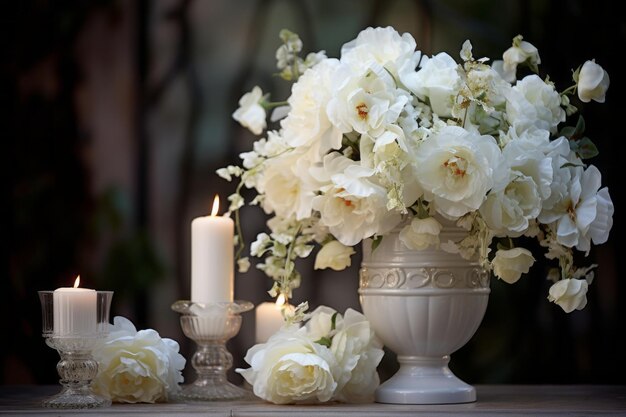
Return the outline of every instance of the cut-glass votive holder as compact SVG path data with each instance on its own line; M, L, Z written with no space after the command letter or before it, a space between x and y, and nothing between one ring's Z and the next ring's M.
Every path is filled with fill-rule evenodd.
M251 302L237 300L232 302L198 303L185 300L180 300L172 305L172 310L181 314L180 321L184 335L196 342L197 348L191 360L192 365L196 372L197 376L193 383L183 386L178 396L181 400L206 401L219 401L238 400L251 398L250 392L231 383L227 379L226 372L232 367L233 361L232 356L226 348L226 342L239 333L242 320L241 314L254 308Z
M57 364L57 370L62 388L61 392L43 401L42 405L47 408L70 409L78 409L107 407L111 405L111 401L94 393L90 386L98 371L98 363L92 358L92 351L108 333L110 307L113 291L96 291L83 297L74 298L65 296L54 297L55 291L38 291L42 309L42 335L45 339L47 345L56 350L60 356L60 360Z

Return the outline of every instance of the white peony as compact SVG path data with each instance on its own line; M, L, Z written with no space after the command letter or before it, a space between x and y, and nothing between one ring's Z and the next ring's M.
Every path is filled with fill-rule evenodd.
M417 250L422 250L431 246L438 247L439 243L439 234L443 226L433 217L422 219L414 217L409 225L405 226L399 233L399 239L407 248Z
M583 279L563 279L550 286L548 299L557 304L567 313L569 313L575 310L581 310L586 306L587 302L586 294L588 290L588 282Z
M160 337L158 333L152 329L137 331L134 325L126 318L118 316L114 318L114 324L110 326L110 333L104 342L93 351L94 358L99 364L98 374L92 385L94 391L116 402L129 403L167 401L168 396L178 391L183 379L181 372L185 365L185 359L178 353L179 347L178 343L170 339Z
M551 84L546 83L537 76L533 74L528 76L517 82L517 84L508 91L506 107L506 117L508 122L520 133L529 128L534 127L552 132L556 132L557 125L565 120L566 115L565 111L561 108L561 101L558 93Z
M256 135L260 135L266 127L266 113L261 103L263 99L263 92L257 85L251 91L243 95L239 101L239 107L232 115L233 118Z
M355 252L352 247L344 245L338 241L332 240L324 245L317 254L314 265L314 269L323 269L330 268L336 271L343 270L351 265L351 257Z
M588 102L591 100L604 104L606 92L608 89L610 82L608 73L599 65L595 63L595 59L584 63L578 76L577 85L577 90L578 96L582 102Z
M493 270L495 275L504 281L510 284L517 282L523 273L527 273L535 260L530 251L524 248L512 248L514 249L505 250L501 249L497 251L492 263Z
M492 136L481 136L456 126L446 126L437 133L433 134L421 144L417 151L415 165L415 170L427 201L434 202L436 211L449 218L457 218L480 207L494 183L494 175L501 169L502 157L498 146Z
M295 330L291 328L283 328L272 336L265 344L258 344L249 349L244 360L249 364L250 368L236 370L252 385L254 394L262 399L277 404L287 404L325 402L331 399L338 385L333 376L333 371L336 367L335 358L328 348L311 340L306 333L306 327Z

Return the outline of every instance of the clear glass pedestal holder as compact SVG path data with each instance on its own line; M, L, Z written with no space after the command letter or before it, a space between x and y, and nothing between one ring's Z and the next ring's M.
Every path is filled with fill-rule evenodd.
M253 309L254 305L250 302L237 300L233 302L209 303L196 303L182 299L172 305L172 310L182 314L180 318L181 326L185 336L193 340L198 346L190 362L197 373L197 378L190 384L184 385L177 397L181 400L204 401L222 401L248 399L253 397L250 392L231 383L227 379L226 372L233 366L232 356L226 348L226 342L238 334L241 326L242 319L240 314Z
M78 409L108 407L112 404L110 400L94 393L89 386L98 373L98 363L92 358L92 350L108 335L109 314L113 291L96 291L96 297L97 303L95 331L88 334L65 333L61 334L54 331L54 291L38 291L42 309L42 334L48 346L56 350L60 356L60 360L57 364L57 369L62 387L61 392L43 401L42 405L47 408L68 409Z

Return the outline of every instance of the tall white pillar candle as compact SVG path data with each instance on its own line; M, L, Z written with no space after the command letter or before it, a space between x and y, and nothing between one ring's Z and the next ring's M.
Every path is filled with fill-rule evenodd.
M195 218L192 222L191 227L192 242L191 255L192 266L191 271L191 301L199 303L224 302L232 302L234 289L234 222L230 218L216 215L219 208L219 199L216 195L211 215L209 216Z
M53 333L60 336L73 335L90 335L96 333L97 325L97 294L94 289L78 288L80 277L77 277L74 287L64 287L56 289L53 293Z

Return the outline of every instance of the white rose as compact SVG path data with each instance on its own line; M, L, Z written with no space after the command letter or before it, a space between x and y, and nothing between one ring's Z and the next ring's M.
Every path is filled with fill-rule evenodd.
M341 62L347 64L353 73L362 74L373 64L377 64L383 66L393 74L396 75L401 64L412 55L416 47L416 43L413 37L409 33L405 33L401 35L391 27L380 28L382 27L373 28L369 27L359 33L356 39L343 45L341 49Z
M291 328L284 328L272 336L266 344L258 344L249 349L244 360L252 366L247 369L236 369L251 385L255 395L267 401L277 404L312 403L329 401L334 394L337 384L333 376L332 371L336 366L334 357L328 348L312 341L306 334L306 328L295 330Z
M506 282L512 284L519 280L519 279L523 273L527 273L535 260L530 251L524 248L512 248L514 249L505 250L501 249L497 251L492 263L494 274Z
M592 100L603 104L605 100L605 95L610 83L609 74L601 66L595 63L595 59L584 63L578 76L577 87L578 96L582 102L588 102Z
M330 185L321 188L322 194L317 196L313 200L313 209L321 213L320 225L326 227L335 238L346 246L353 246L365 238L378 234L383 234L391 230L400 220L400 215L395 211L389 211L386 207L386 190L381 186L375 183L374 170L363 166L337 153L331 153L324 158L323 167L311 172L319 182L331 181Z
M281 217L288 218L294 216L298 219L303 219L311 216L312 203L318 184L307 175L311 160L309 155L291 151L277 157L267 160L262 174L257 181L257 189L264 194L263 207L267 214L274 212Z
M422 219L414 217L409 225L406 226L400 231L399 238L407 248L417 250L422 250L432 246L438 247L439 243L439 234L443 226L433 217Z
M169 394L175 393L179 388L178 384L184 382L181 372L185 365L185 359L178 353L179 347L178 343L170 339L162 339L157 332L151 329L138 331L128 319L119 316L114 318L114 324L110 326L110 332L104 343L94 350L93 354L94 358L99 364L98 374L92 385L94 391L116 402L131 403L143 402L150 403L167 400Z
M425 194L426 199L435 203L436 210L441 214L449 218L457 218L469 212L479 208L494 183L494 177L502 166L502 155L493 137L471 133L462 128L454 126L447 126L423 141L416 153L415 168L416 174Z
M507 95L506 114L508 121L516 130L519 133L534 126L535 127L555 133L558 124L565 121L566 113L561 107L561 102L559 94L552 85L548 84L542 80L537 75L533 74L525 77L509 90Z
M342 133L331 124L326 111L326 107L333 94L332 83L336 69L340 63L335 59L327 59L305 72L292 87L291 95L288 100L291 109L286 118L281 121L284 136L291 147L316 147L316 151L324 155L331 149L337 149L341 146Z
M373 64L364 75L357 75L350 71L344 66L335 75L334 85L335 94L328 104L327 113L330 120L340 131L346 133L354 130L362 134L367 133L374 136L380 135L386 125L395 122L409 99L409 95L406 91L396 88L395 80L383 67L377 64Z
M528 176L517 170L511 170L509 174L509 183L503 188L491 191L479 209L482 216L488 225L497 235L520 236L526 232L530 225L532 220L536 219L541 210L541 198L538 187L533 178Z
M309 318L305 325L307 333L307 336L313 340L319 340L325 337L331 337L337 332L332 327L333 316L335 316L335 329L342 326L343 318L336 310L330 307L322 305L318 307L311 313Z
M317 254L314 265L314 269L323 269L330 268L336 271L343 270L351 265L351 257L355 252L353 248L345 245L336 240L332 240L323 246Z
M376 369L384 354L381 344L376 338L373 330L364 315L352 309L348 309L345 313L342 321L337 323L337 332L332 339L331 350L336 358L337 366L337 387L334 399L350 403L373 402L374 391L379 386L379 379Z
M451 56L442 52L429 59L426 57L422 57L423 63L419 71L403 75L402 81L408 89L414 93L422 100L429 99L430 104L434 113L441 117L450 117L452 114L452 107L461 85L461 80L457 72L458 65Z
M252 91L245 94L242 97L239 101L239 108L231 116L242 125L247 128L252 132L257 135L261 134L266 127L266 114L265 110L260 103L263 98L263 93L260 87L255 86Z
M591 165L584 171L580 168L574 168L570 182L567 186L567 192L562 200L558 201L550 210L545 210L542 214L541 220L546 223L552 223L559 243L570 248L575 246L579 250L589 252L592 239L595 244L606 242L613 222L612 218L614 209L607 187L600 190L601 182L601 174L595 166Z
M567 314L575 310L582 310L587 304L586 294L588 290L588 284L586 280L582 279L564 279L557 282L550 287L548 299L553 302L559 305Z

